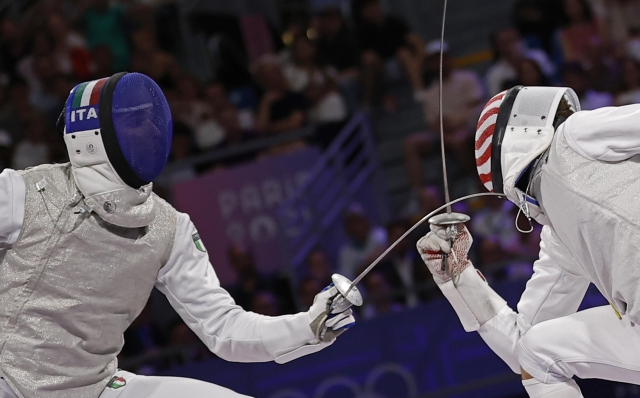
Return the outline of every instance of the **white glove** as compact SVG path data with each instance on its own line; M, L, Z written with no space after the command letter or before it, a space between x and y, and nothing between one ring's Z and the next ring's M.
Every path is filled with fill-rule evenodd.
M433 275L435 282L440 285L449 281L458 276L467 268L472 265L467 256L473 240L464 224L456 224L457 232L453 246L453 253L447 238L446 227L431 224L431 231L417 242L417 248L423 260ZM442 265L443 252L448 254L446 266L443 272Z
M330 308L334 298L339 294L338 289L332 283L315 296L314 302L307 313L311 330L312 330L316 338L303 346L290 351L278 352L275 359L276 363L283 364L306 355L320 351L335 342L336 338L354 325L355 321L350 308L340 311Z
M314 301L312 305L307 313L311 328L318 341L327 342L331 341L354 325L355 319L352 314L351 308L338 312L334 309L330 312L333 299L339 294L338 290L332 283L315 296Z

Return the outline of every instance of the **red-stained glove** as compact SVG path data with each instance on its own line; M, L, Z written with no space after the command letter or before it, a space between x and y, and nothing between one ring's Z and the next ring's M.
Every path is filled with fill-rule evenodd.
M431 231L417 242L417 248L423 260L432 274L437 284L442 284L447 282L460 275L465 269L471 265L468 255L473 240L467 228L462 224L457 225L457 234L455 238L452 253L446 232L446 227L431 224ZM442 266L443 252L448 254L445 268L442 272Z

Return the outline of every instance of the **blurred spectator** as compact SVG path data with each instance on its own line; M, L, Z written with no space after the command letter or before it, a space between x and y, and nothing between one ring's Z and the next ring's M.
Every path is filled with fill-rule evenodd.
M288 84L292 91L298 92L302 92L311 84L315 83L319 80L323 82L326 78L324 69L319 66L317 62L317 52L316 45L309 39L305 36L300 36L295 38L290 47L291 53L291 62L285 62L282 69L284 75L287 80Z
M482 240L493 240L501 246L501 250L504 250L512 254L517 254L518 238L518 233L514 226L514 217L510 214L510 210L515 206L510 202L496 197L486 197L484 201L484 206L476 213L472 219L470 228L475 239Z
M37 91L31 93L30 100L33 107L44 115L49 123L54 125L66 101L70 91L73 87L73 82L65 75L59 73L55 73L55 70L47 66L53 57L46 56L37 58L35 63L37 76L41 79L42 83Z
M146 29L140 29L133 34L132 43L131 70L137 72L144 73L153 79L161 88L165 90L174 88L181 77L181 73L177 61L174 56L164 51L159 48L153 31Z
M277 316L282 314L279 307L278 299L274 295L274 294L268 291L259 291L261 292L256 292L253 296L250 308L248 309L252 312L263 315L272 316Z
M244 309L249 310L254 303L254 299L259 292L269 292L275 295L281 306L282 313L290 313L294 311L295 307L288 280L277 276L260 273L256 268L253 258L250 252L240 246L234 245L229 248L228 253L230 262L238 277L237 283L227 289L230 294L234 299L236 303Z
M211 82L204 85L203 92L203 98L208 104L211 108L214 115L221 110L231 105L229 102L224 85L219 82Z
M160 10L162 5L169 3L173 0L126 0L120 4L126 4L127 8L127 13L130 24L139 29L155 31L156 27L156 12Z
M587 0L562 0L559 7L561 28L559 30L556 38L558 48L560 52L556 57L557 63L566 62L586 62L588 59L588 44L594 40L601 41L601 26L594 16L591 8Z
M388 281L382 272L374 270L364 278L363 283L366 293L366 298L365 303L362 308L362 315L364 319L369 319L388 314L400 312L404 309L404 306L394 301L394 296L393 291Z
M504 88L507 89L517 85L530 86L549 86L550 84L549 80L543 72L539 64L534 59L525 58L517 65L517 76L515 80L507 82Z
M483 87L477 75L473 71L454 68L452 58L445 43L443 58L443 121L446 149L454 153L460 165L464 167L469 173L475 173L475 165L473 153L473 143L475 128L484 98ZM418 192L423 185L423 174L422 157L436 150L440 132L439 81L433 81L429 87L421 94L428 131L413 134L404 140L405 164L410 183L414 192ZM426 61L430 70L437 70L439 66L440 41L432 41L427 47L427 56Z
M496 236L489 236L489 237L481 240L477 239L478 249L478 255L477 266L490 283L503 280L508 266L508 262L513 257L506 253Z
M153 324L149 304L147 304L142 311L125 332L124 337L125 342L120 355L123 357L132 357L155 351L166 342L163 341L162 334Z
M6 168L11 166L12 152L12 147L13 141L10 134L4 130L0 130L0 171Z
M299 283L298 291L299 311L307 311L313 303L315 296L325 287L315 279L311 277L306 277Z
M52 75L60 72L59 67L53 56L53 49L54 43L52 37L45 31L40 31L33 36L31 42L32 52L20 60L17 65L17 72L20 77L26 81L29 87L31 97L42 91L42 85L45 83L46 75L50 73Z
M289 21L285 25L286 27L283 31L282 36L282 43L286 46L278 52L277 58L280 64L284 64L292 62L291 46L296 38L307 35L308 31L312 35L309 25L309 15L305 12L295 12L288 16ZM262 53L261 56L262 57L269 53Z
M387 243L386 231L380 227L372 227L370 221L363 208L360 204L352 204L347 210L344 215L344 224L347 240L340 249L338 265L339 273L351 279L352 279L359 273L361 269L365 268L383 252Z
M113 70L117 72L127 70L130 63L130 52L127 38L125 34L127 31L127 26L124 9L121 6L111 5L109 0L83 0L80 4L79 14L81 15L84 31L84 35L89 48L93 49L95 46L103 44L108 46L111 52L113 59Z
M12 80L18 75L17 70L17 65L20 60L27 55L29 48L28 37L22 24L15 20L10 18L4 18L0 23L0 59L3 70L10 76Z
M179 353L173 355L170 359L170 365L180 365L192 361L200 361L213 355L197 336L182 319L176 319L171 325L169 329L169 340L168 344L170 348L180 348Z
M331 264L325 251L321 249L317 248L308 253L306 261L307 273L307 277L314 279L323 287L328 285L332 282L331 277L333 273L333 267Z
M25 129L33 111L29 102L29 90L25 80L16 80L7 88L8 94L8 100L5 102L0 110L0 128L9 132L14 143L21 140L24 136Z
M323 66L334 68L337 72L336 77L338 81L345 79L357 77L359 63L358 50L352 34L348 31L343 17L339 10L333 7L327 7L317 16L317 26L318 36L317 43L318 63Z
M258 81L264 89L265 92L261 99L258 110L256 124L256 128L260 131L270 134L283 133L289 132L302 127L305 123L307 118L305 113L308 108L308 101L304 95L292 91L280 67L276 58L271 56L265 56L258 61L258 63L255 68L255 74Z
M356 20L359 42L362 52L361 60L362 66L362 76L364 87L364 106L372 106L377 99L376 95L384 68L384 64L393 57L398 60L406 75L414 92L419 92L423 86L421 70L425 54L425 47L424 40L418 35L410 30L409 26L403 21L395 17L385 15L378 0L362 0L353 2L353 14Z
M250 106L243 106L235 102L231 102L224 85L220 82L210 82L204 86L203 94L204 99L210 107L214 117L225 131L225 135L229 134L227 130L230 129L244 131L252 131L255 127L255 116L254 109Z
M218 117L217 122L224 133L224 140L215 148L220 149L228 149L240 146L256 136L254 131L243 129L239 112L233 105L227 105L218 112ZM219 165L228 167L251 161L256 157L256 151L241 151L243 152L226 157Z
M483 198L484 206L472 217L471 229L478 248L478 264L482 271L488 278L496 281L503 280L509 280L528 279L533 273L532 264L538 258L541 226L536 223L529 222L522 214L518 214L518 207L507 201L493 197ZM532 233L519 233L513 226L514 220L520 230L526 231L532 229Z
M200 341L190 328L186 325L182 319L178 319L169 327L169 345L173 347L186 346Z
M69 25L63 15L58 13L55 13L48 16L47 25L54 41L54 56L57 62L60 72L66 75L73 75L77 80L82 81L89 79L91 76L90 63L90 55L83 37L78 33L70 29Z
M632 58L640 63L640 28L636 31L635 31L626 44L624 51L625 56Z
M615 59L611 56L608 45L598 37L595 37L589 41L586 47L586 60L582 63L589 76L589 84L591 88L597 91L613 92L617 89L618 79L618 65Z
M219 143L224 137L224 133L218 124L211 124L212 112L211 107L200 97L200 86L196 77L187 73L183 73L180 77L175 95L168 98L174 120L177 120L187 125L194 133L195 141L199 150L207 149Z
M535 60L543 73L548 77L552 76L555 72L555 69L544 52L540 50L532 49L527 49L517 31L513 28L505 28L494 33L491 38L495 58L494 62L487 72L485 79L489 96L492 96L507 88L510 81L514 81L518 75L518 67L525 58Z
M92 77L94 79L98 79L110 76L114 74L113 63L113 58L109 46L103 44L97 45L91 50L91 54L92 64L91 63Z
M469 130L474 128L479 115L484 95L482 84L476 73L470 70L453 68L453 58L450 54L448 44L445 43L443 58L443 113L445 129L448 134L457 136L455 140L462 139L459 135L467 135ZM423 103L427 125L432 130L439 131L439 82L434 80L422 94L421 99ZM431 41L426 48L426 62L430 70L439 70L440 54L440 41Z
M186 124L176 121L173 125L173 135L169 160L175 162L186 159L194 153L193 136L193 132ZM160 178L159 184L168 187L176 183L189 180L196 177L196 172L192 166L187 164L179 165L173 162L163 173Z
M636 103L640 103L640 63L632 58L625 58L621 63L620 89L615 99L616 106L627 105Z
M551 51L551 43L556 27L556 18L552 10L547 6L546 2L538 0L519 0L515 5L513 11L513 16L514 26L522 37L528 48L533 48L542 50L548 53Z
M410 308L414 307L421 301L426 301L428 296L427 287L427 283L432 279L419 254L415 248L414 242L407 238L405 238L397 244L377 266L380 271L384 274L394 294L394 298L397 302L401 303ZM387 228L388 240L390 244L394 242L398 239L408 230L409 226L405 221L396 221L388 224Z
M65 62L56 49L56 36L52 36L47 30L36 32L32 39L33 52L21 59L17 66L18 73L27 83L29 87L29 102L34 108L42 113L52 122L56 120L73 85L63 72L62 66Z
M237 275L237 283L227 289L238 305L245 309L249 309L251 305L254 296L257 291L269 289L270 285L268 278L260 274L255 267L254 261L252 255L246 250L238 246L231 246L228 251L228 257L231 264Z
M315 44L305 36L301 36L295 39L291 47L292 63L285 65L283 71L293 91L304 93L311 103L311 107L308 112L310 121L321 123L343 121L347 115L347 110L345 101L337 91L335 84L329 76L330 71L320 67L317 62L316 56L317 52Z
M607 33L611 40L617 55L624 54L627 42L634 36L634 32L640 31L640 0L592 0L591 2L594 12L605 25L607 29Z
M334 7L327 7L315 18L318 34L317 46L318 50L318 61L320 65L331 68L334 72L337 84L350 112L354 111L359 105L360 88L359 81L360 74L359 70L360 62L359 50L353 34L347 28L344 18L338 9Z
M49 162L50 158L50 152L45 139L47 129L47 125L44 118L40 115L36 114L31 114L30 118L25 131L25 138L17 144L14 153L12 163L12 168L16 170L21 170Z
M225 138L225 131L218 121L214 119L207 118L198 124L194 134L196 143L199 150L208 150L217 147Z
M406 217L412 224L417 222L422 218L444 204L444 199L442 191L437 185L427 185L415 190L411 190L409 203L405 207L402 212L401 216ZM428 225L424 224L417 228L414 234L417 233L420 237L427 233L429 229Z
M563 85L573 88L579 98L582 110L590 110L613 105L614 99L610 93L594 91L589 85L589 76L583 67L578 63L568 63L563 68Z

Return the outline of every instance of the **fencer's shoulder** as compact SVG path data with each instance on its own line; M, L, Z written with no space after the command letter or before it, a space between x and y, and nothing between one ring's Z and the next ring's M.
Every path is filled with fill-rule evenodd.
M71 163L55 163L51 164L43 164L22 170L17 170L17 172L23 175L43 173L57 173L66 175L70 174L71 167Z
M170 219L174 220L178 219L180 213L169 203L164 199L159 196L153 191L148 199L153 200L153 204L156 209L156 213L158 212L162 212L168 215Z
M169 214L171 219L174 220L178 228L185 224L190 224L191 220L188 214L179 211L164 199L158 195L153 191L149 199L154 200L154 206L158 206L156 211L161 211L165 212Z
M606 161L619 161L627 159L638 154L638 148L640 148L640 138L635 127L640 123L640 103L617 107L604 107L593 110L576 112L567 119L559 128L559 133L565 137L569 145L585 158Z
M164 199L158 195L154 192L152 192L150 196L150 199L154 201L157 205L169 208L176 212L178 211L170 204Z
M59 191L65 187L68 193L74 190L72 181L73 179L71 172L71 163L63 163L59 164L55 163L53 164L44 164L17 171L18 174L21 175L27 185L45 180L47 184L54 184Z

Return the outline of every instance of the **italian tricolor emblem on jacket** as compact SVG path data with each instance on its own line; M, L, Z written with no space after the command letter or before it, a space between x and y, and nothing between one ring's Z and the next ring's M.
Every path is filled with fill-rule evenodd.
M195 232L192 236L194 244L199 251L206 252L206 250L203 244L199 234L198 232Z
M114 389L118 389L122 387L126 386L126 381L123 377L114 376L109 382L107 386L109 388Z

